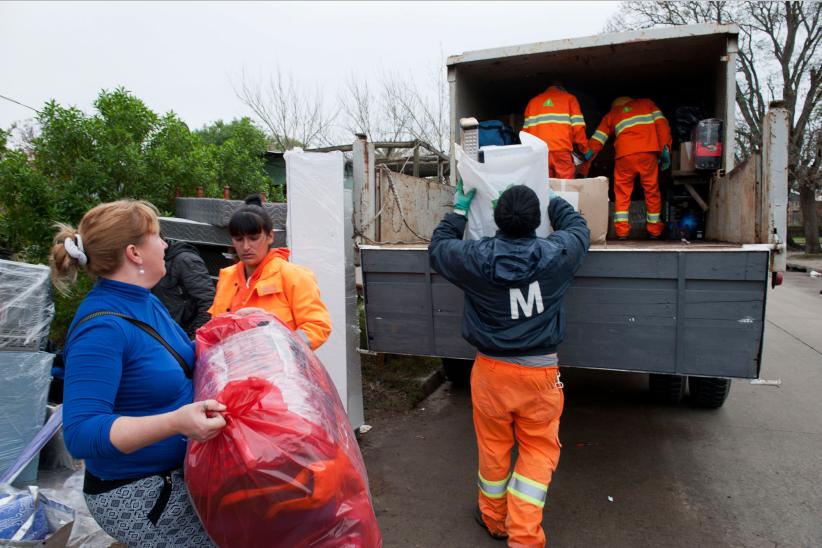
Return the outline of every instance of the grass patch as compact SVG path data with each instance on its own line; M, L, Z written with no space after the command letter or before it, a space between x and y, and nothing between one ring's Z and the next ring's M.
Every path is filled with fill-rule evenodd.
M437 358L385 354L381 360L376 356L362 356L362 371L364 406L366 414L370 416L369 412L400 412L412 409L426 396L422 391L423 382L430 374L441 368L441 361Z

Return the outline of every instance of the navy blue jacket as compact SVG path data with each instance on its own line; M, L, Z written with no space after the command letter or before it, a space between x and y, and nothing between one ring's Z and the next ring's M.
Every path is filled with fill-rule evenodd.
M461 215L447 213L434 232L429 249L430 267L465 292L462 336L481 352L495 356L533 356L553 353L564 338L565 324L563 297L588 251L590 236L586 221L563 199L554 196L549 203L548 214L555 232L545 238L537 238L534 233L526 237L510 238L498 232L496 236L467 241L462 239L467 220Z

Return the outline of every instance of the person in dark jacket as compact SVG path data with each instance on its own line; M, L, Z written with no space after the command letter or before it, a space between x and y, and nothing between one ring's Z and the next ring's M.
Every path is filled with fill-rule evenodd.
M509 538L509 546L544 546L546 541L541 522L549 484L560 454L559 421L565 400L559 376L557 349L564 337L565 321L563 298L587 252L590 236L586 221L570 204L549 190L548 216L555 231L546 238L535 237L542 216L537 195L530 188L520 185L510 187L500 196L493 214L499 230L495 236L472 241L462 240L473 191L466 196L458 183L453 213L447 213L434 232L429 249L431 268L465 292L462 336L478 350L471 377L473 416L479 452L479 503L474 516L494 539ZM518 445L518 458L511 474L511 451L515 441Z
M152 291L166 307L172 317L192 339L196 330L212 318L208 311L214 299L215 293L214 285L203 260L197 250L190 244L181 241L167 240L168 246L165 253L166 274L152 290Z

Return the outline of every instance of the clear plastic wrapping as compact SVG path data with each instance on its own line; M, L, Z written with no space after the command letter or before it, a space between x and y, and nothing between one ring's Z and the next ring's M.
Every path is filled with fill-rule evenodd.
M23 449L37 434L45 420L48 391L51 379L50 373L53 355L45 352L0 352L0 400L2 404L0 408L0 474L15 462ZM36 457L17 478L21 482L30 482L36 480L38 459Z
M0 260L0 350L39 350L44 348L54 314L54 307L52 299L49 268L45 266L4 260Z
M195 400L216 399L226 404L226 426L217 437L204 443L190 442L186 459L186 481L195 507L211 538L222 548L242 546L380 547L381 539L371 503L365 467L354 434L333 382L316 356L299 337L273 316L261 311L242 316L228 313L214 318L197 332L197 364L194 376Z
M351 191L345 190L344 171L344 159L341 152L317 153L294 150L285 153L288 194L288 239L292 263L310 268L315 275L322 299L330 314L332 326L330 337L316 352L337 387L352 426L356 428L364 423L360 356L357 350L359 345L359 319L356 297L353 236L353 197Z

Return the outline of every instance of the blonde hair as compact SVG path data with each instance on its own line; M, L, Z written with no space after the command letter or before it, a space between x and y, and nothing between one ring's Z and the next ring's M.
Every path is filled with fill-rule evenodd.
M139 245L145 236L159 233L158 211L155 206L148 202L140 200L125 199L101 204L91 209L84 215L76 229L66 224L58 223L54 226L58 230L54 239L49 259L52 281L57 289L65 293L76 280L78 272L81 268L94 277L108 275L114 272L123 264L125 247L132 244ZM79 232L82 240L82 247L88 261L83 265L66 251L65 240L69 238L76 241Z

